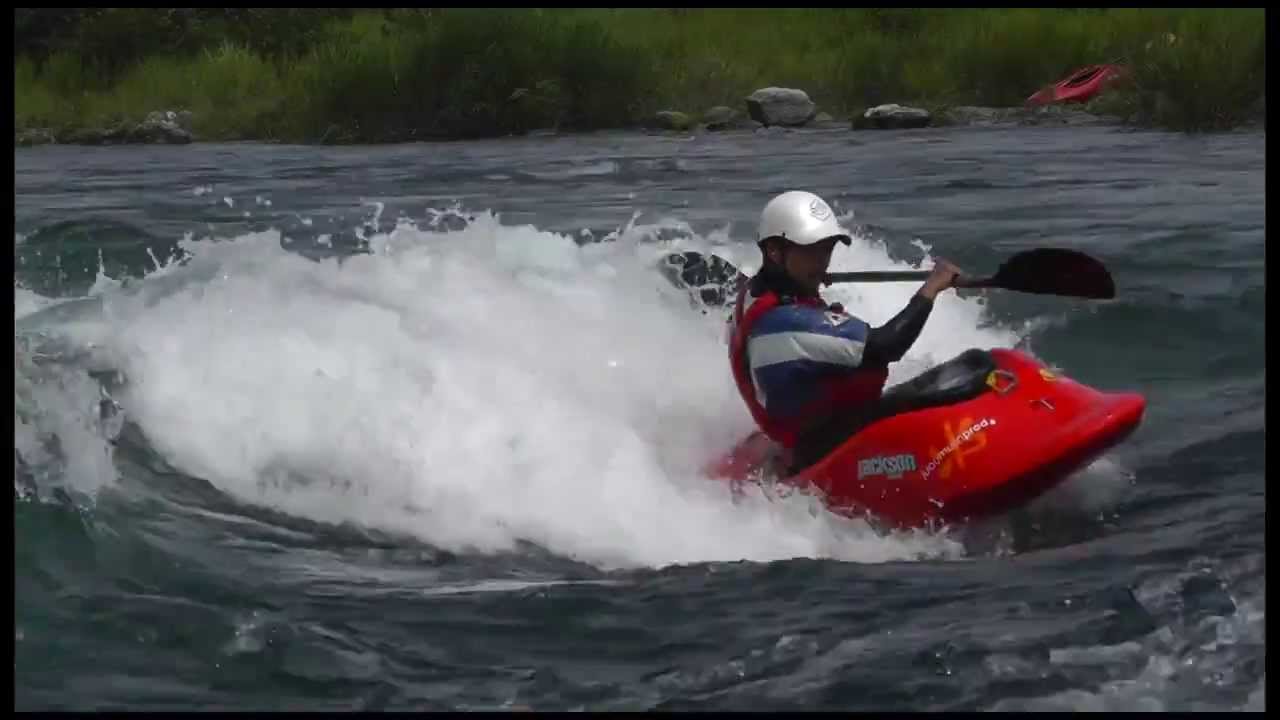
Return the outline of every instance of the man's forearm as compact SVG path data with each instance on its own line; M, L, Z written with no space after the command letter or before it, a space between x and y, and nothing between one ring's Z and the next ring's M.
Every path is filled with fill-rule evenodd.
M870 330L863 356L863 366L883 366L901 359L919 336L932 310L934 300L921 294L916 294L905 308L884 325Z

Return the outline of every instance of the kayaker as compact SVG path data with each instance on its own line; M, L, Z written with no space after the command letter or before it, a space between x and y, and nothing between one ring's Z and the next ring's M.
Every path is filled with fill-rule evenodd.
M937 260L932 273L903 310L883 326L871 328L865 321L822 299L819 292L826 275L836 241L851 245L851 239L840 227L833 211L821 197L809 192L789 191L772 198L762 210L756 238L762 253L761 269L740 289L730 328L730 359L736 384L760 429L786 449L791 470L798 470L819 459L833 432L851 424L881 397L890 363L900 360L918 337L932 309L936 295L951 286L962 271L945 260Z

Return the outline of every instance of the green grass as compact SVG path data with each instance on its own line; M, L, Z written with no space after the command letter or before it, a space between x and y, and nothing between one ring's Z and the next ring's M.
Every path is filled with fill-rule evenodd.
M133 9L109 9L75 30L75 41L39 58L15 55L15 121L18 128L74 129L139 119L154 109L191 109L201 139L272 139L309 142L373 142L424 138L493 136L547 127L578 130L634 126L664 108L698 115L716 104L743 110L742 98L761 86L803 87L823 110L840 119L873 103L898 102L935 108L951 104L1013 106L1082 64L1125 62L1133 68L1132 80L1093 106L1143 124L1188 131L1228 129L1246 120L1265 87L1265 36L1263 10L930 9L662 10L631 9L360 11L324 20L259 11L262 38L224 18L195 25L201 47L192 51L190 37L131 39L129 27L150 28Z

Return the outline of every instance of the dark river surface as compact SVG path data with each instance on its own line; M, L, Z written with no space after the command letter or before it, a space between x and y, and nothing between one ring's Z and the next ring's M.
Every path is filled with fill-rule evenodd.
M812 131L685 136L610 134L370 147L303 147L244 144L114 148L44 147L15 150L15 709L1261 710L1265 704L1265 374L1264 351L1265 133L1183 136L1105 128L976 128L878 132ZM694 249L754 269L753 225L764 202L785 189L810 189L829 199L858 240L835 255L834 270L909 268L939 255L981 274L1021 248L1068 246L1102 259L1117 280L1117 299L1097 302L997 292L943 296L894 383L971 347L1021 346L1081 383L1146 395L1147 417L1131 439L1028 509L980 526L890 533L828 513L804 494L732 493L697 470L751 429L724 359L723 308L697 306L657 270L665 253ZM875 324L888 319L915 290L914 284L832 286L828 295Z

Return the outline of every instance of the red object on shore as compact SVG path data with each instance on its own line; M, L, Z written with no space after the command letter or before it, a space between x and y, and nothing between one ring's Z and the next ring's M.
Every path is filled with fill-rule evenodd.
M1086 102L1094 98L1114 80L1124 75L1125 70L1122 66L1109 64L1087 66L1076 71L1062 81L1038 91L1027 99L1026 103L1033 106L1073 102Z
M1103 392L1054 373L1024 353L1003 349L969 352L885 393L909 409L866 423L812 465L791 476L779 471L781 449L762 433L753 433L705 470L710 477L738 484L776 477L779 484L816 491L830 511L852 517L869 515L890 526L915 527L954 523L1002 514L1036 498L1128 437L1140 423L1147 403L1140 394Z

